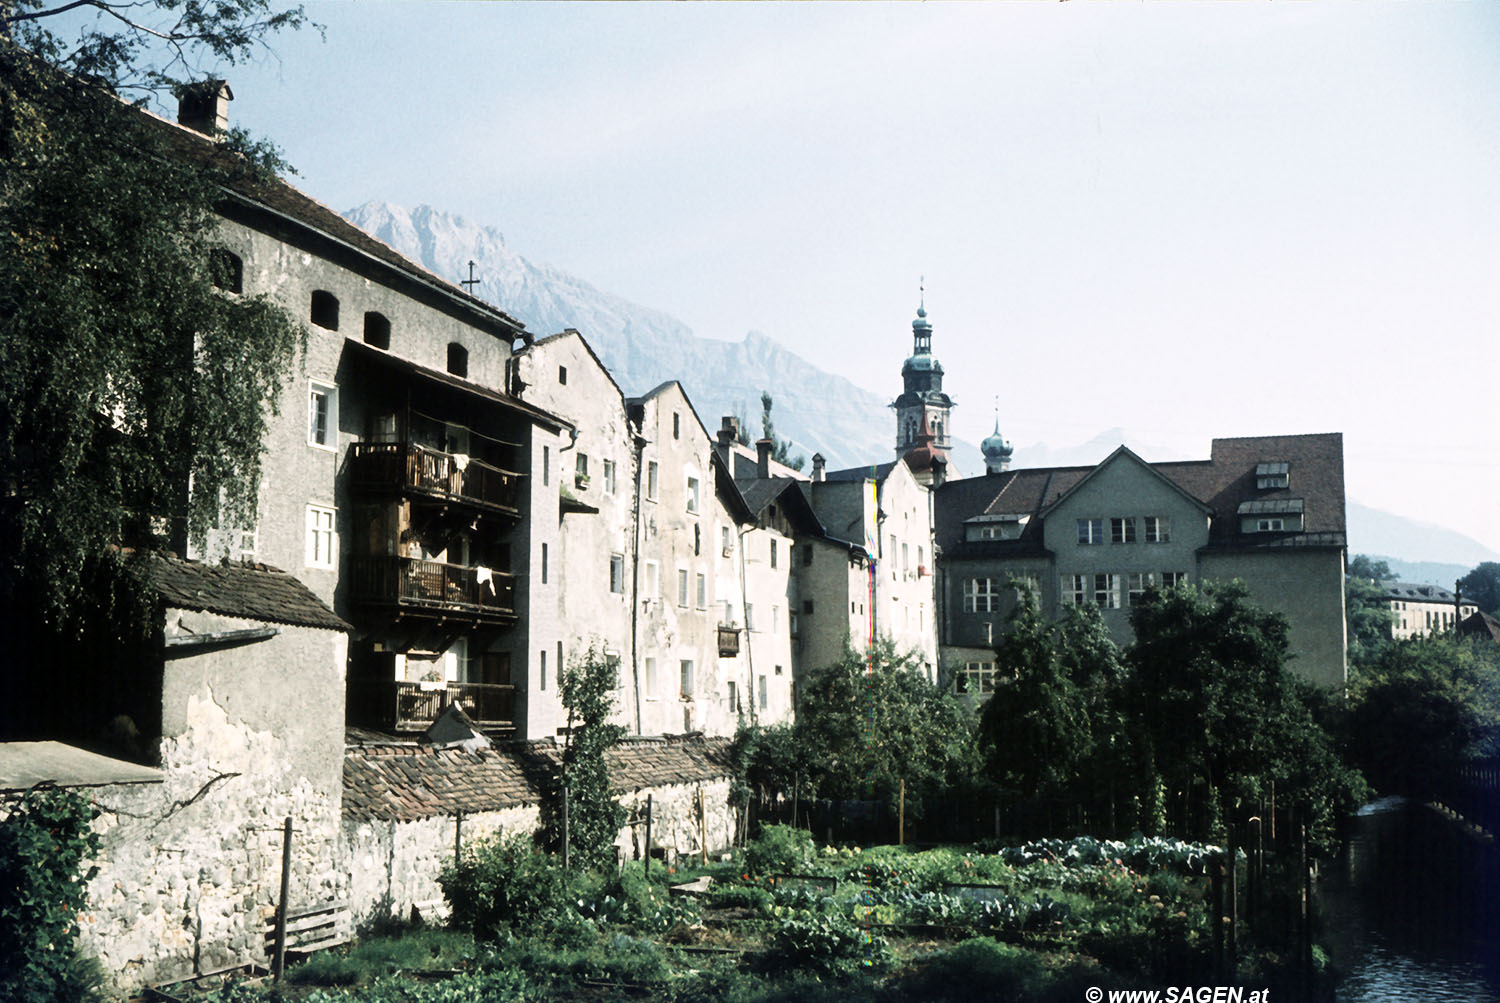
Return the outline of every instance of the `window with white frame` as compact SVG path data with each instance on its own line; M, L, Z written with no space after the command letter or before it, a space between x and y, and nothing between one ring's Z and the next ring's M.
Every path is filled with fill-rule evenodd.
M654 460L647 461L646 494L647 500L654 501L658 500L659 470L658 462Z
M760 710L767 710L769 705L768 692L768 680L766 675L763 674L758 677L758 703Z
M550 484L550 448L545 445L542 448L542 482L545 487Z
M1162 516L1145 516L1144 520L1145 526L1145 543L1165 543L1170 542L1170 519Z
M694 691L694 662L690 659L681 659L680 664L680 698L684 700L692 700Z
M721 546L721 550L722 556L727 557L731 556L733 551L733 538L730 526L720 526Z
M1101 518L1077 519L1077 542L1081 545L1098 545L1104 543L1104 520Z
M1129 573L1128 580L1128 604L1132 609L1142 603L1146 591L1156 584L1157 576L1153 573Z
M986 695L994 692L996 676L996 663L992 661L968 661L958 673L956 681L956 690L961 693L972 693Z
M1168 571L1162 573L1162 584L1164 588L1172 588L1188 584L1188 574L1185 572L1174 572Z
M770 567L775 570L778 565L778 541L772 538L769 542L769 553Z
M1117 609L1121 607L1122 576L1118 574L1096 573L1093 577L1093 600L1101 609Z
M609 494L615 493L616 487L616 463L612 460L604 460L602 466L604 491Z
M620 554L611 554L609 578L610 584L610 592L616 594L624 594L624 556Z
M1111 542L1115 544L1136 543L1136 522L1134 517L1114 517L1110 519L1111 537Z
M1023 570L1010 574L1007 584L1019 594L1023 590L1029 591L1034 598L1040 599L1040 573L1034 570Z
M696 476L688 475L686 481L686 512L695 513L699 511L700 499L700 481Z
M1088 576L1079 574L1061 576L1060 588L1063 604L1081 605L1089 601L1089 584Z
M677 595L677 605L685 609L689 604L689 573L687 569L680 567L677 571L678 584Z
M308 505L306 512L307 532L306 565L311 568L332 569L336 566L335 543L335 509L316 505Z
M328 449L336 449L338 420L337 405L337 388L332 384L314 381L310 383L308 422L308 444Z
M699 571L696 575L696 608L700 610L706 609L708 601L707 578L706 574Z
M997 611L999 607L999 591L996 578L975 578L963 579L963 611L967 613L985 613Z
M730 713L738 713L740 710L736 682L730 679L727 683L727 708Z
M657 699L657 657L647 655L644 659L644 694L647 699Z
M644 599L655 599L660 597L660 570L659 563L655 561L646 561L644 567Z
M1257 521L1257 532L1276 532L1283 531L1285 527L1285 522L1283 518L1279 517L1262 518Z

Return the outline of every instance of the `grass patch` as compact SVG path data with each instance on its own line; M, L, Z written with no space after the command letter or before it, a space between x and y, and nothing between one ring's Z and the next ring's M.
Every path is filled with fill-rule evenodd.
M306 961L287 970L285 980L296 985L343 987L367 985L382 977L403 972L450 971L472 967L475 959L474 938L468 933L436 928L418 928L399 935L370 938L348 947L332 949L315 954Z

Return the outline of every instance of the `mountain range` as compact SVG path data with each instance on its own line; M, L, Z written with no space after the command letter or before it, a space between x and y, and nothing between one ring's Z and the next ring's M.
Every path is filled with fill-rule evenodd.
M776 431L793 442L793 455L823 453L830 470L893 459L894 423L887 399L816 367L761 332L751 331L739 342L702 338L669 314L628 301L550 265L533 263L507 246L502 231L423 204L412 210L383 201L370 201L343 214L348 220L436 274L457 281L469 275L469 261L480 281L475 294L505 310L539 337L574 328L583 334L627 395L640 395L664 382L679 378L711 436L724 414L745 419L752 437L758 434L762 390L773 394ZM1478 542L1459 533L1348 502L1349 552L1388 556L1394 571L1410 580L1447 585L1475 563L1500 558ZM1016 466L1059 466L1097 463L1123 442L1153 461L1188 459L1132 441L1126 430L1113 428L1079 445L1056 448L1041 443L1015 449ZM984 468L976 445L955 439L952 461L960 473L975 474Z

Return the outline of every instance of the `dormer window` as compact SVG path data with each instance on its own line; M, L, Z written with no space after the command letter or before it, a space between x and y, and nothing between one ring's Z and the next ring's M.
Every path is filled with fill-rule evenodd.
M337 331L339 327L339 301L332 293L324 290L316 290L311 294L310 315L311 323L329 330Z
M1305 504L1303 499L1294 498L1244 502L1238 508L1241 533L1302 532L1305 527Z
M1285 489L1289 487L1289 462L1265 462L1257 465L1256 470L1256 485L1259 490Z
M965 539L969 541L992 540L1013 540L1019 538L1029 519L1029 514L1012 513L1008 514L990 514L978 516L966 521L965 528Z
M468 378L468 350L456 341L448 345L447 354L447 371L451 374L463 378Z
M364 318L363 341L367 344L383 350L388 350L390 346L391 324L388 318L377 312L371 311L365 313Z

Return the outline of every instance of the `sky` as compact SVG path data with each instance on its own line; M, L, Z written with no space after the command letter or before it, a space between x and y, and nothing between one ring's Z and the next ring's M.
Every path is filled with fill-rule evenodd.
M959 436L977 442L998 423L1024 465L1027 445L1069 446L1119 426L1147 459L1206 458L1212 437L1343 431L1349 499L1462 532L1500 552L1500 337L1500 4L670 3L359 3L309 3L325 30L280 37L255 64L220 68L234 89L233 121L280 144L306 193L341 211L373 199L440 208L501 229L511 250L682 320L703 337L738 340L754 329L873 391L895 397L919 295L924 297Z

